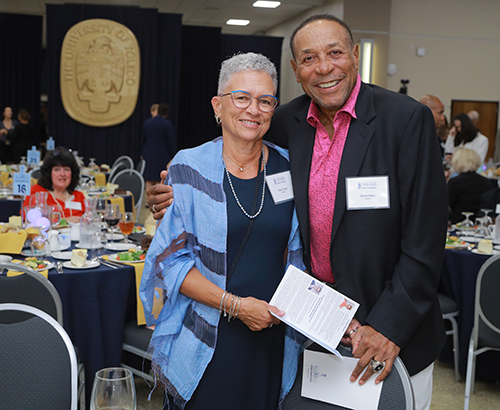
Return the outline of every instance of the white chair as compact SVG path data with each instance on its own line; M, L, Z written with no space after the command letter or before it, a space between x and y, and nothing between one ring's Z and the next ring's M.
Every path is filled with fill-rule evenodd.
M415 410L415 402L413 389L409 375L401 359L397 357L393 365L391 372L385 380L382 389L378 406L378 410ZM302 380L303 358L302 355L299 359L299 364L295 382L290 392L286 397L282 404L282 410L340 410L345 408L327 403L307 398L301 396ZM352 356L351 351L339 345L338 351L344 356L348 357ZM330 353L319 345L314 344L307 349L323 352Z
M135 168L142 176L144 173L146 162L142 157L137 164Z
M123 156L121 156L116 159L113 164L112 167L113 168L119 164L119 163L123 163L128 167L126 168L132 169L134 168L134 164L133 161L129 156L125 155Z
M78 391L78 375L76 354L70 338L60 324L48 314L31 306L19 304L0 304L0 312L22 312L30 315L30 319L8 324L0 324L0 344L1 348L0 361L0 408L12 410L21 410L33 408L44 409L77 409Z
M145 186L144 178L139 172L133 169L127 169L121 171L117 174L114 177L111 181L111 183L118 184L121 189L125 189L129 191L134 195L135 207L136 221L138 220L141 210L142 203Z
M474 326L471 335L468 354L465 394L464 410L468 410L470 401L470 397L474 390L474 386L476 357L484 352L492 350L496 351L500 351L500 300L498 296L500 291L500 255L496 255L488 259L482 266L477 276L474 318Z
M461 379L459 371L459 342L457 318L459 314L458 306L456 302L452 299L444 294L438 293L438 297L443 319L449 321L451 325L451 329L446 331L446 336L452 336L453 349L454 359L455 377L458 382Z

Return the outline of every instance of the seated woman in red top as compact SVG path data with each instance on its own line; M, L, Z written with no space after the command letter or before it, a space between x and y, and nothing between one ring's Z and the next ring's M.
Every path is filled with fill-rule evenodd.
M78 222L85 211L84 196L82 192L75 190L79 180L80 173L78 165L72 151L62 147L58 147L52 151L48 151L44 158L40 178L37 184L31 187L31 196L37 192L44 191L49 193L48 196L47 205L60 205L64 215L63 217L69 222ZM30 197L27 197L24 202L24 206L30 205Z

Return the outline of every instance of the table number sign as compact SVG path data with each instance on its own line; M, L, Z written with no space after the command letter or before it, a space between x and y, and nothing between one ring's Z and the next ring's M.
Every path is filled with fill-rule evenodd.
M55 146L55 142L51 136L47 141L46 143L46 147L48 151L50 151L54 150Z
M40 152L36 150L36 146L32 146L32 149L27 151L27 161L29 165L38 165L40 161Z
M25 166L21 164L19 173L13 173L13 195L19 195L26 196L30 195L31 183L31 175L25 172Z

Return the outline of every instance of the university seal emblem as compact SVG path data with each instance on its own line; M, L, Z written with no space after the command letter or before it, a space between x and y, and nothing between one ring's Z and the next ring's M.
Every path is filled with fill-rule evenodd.
M60 81L62 102L67 113L75 120L90 126L102 127L115 125L121 123L130 117L135 108L138 96L140 72L140 52L137 41L133 33L126 27L114 21L99 19L91 19L76 24L67 33L63 42L61 53Z

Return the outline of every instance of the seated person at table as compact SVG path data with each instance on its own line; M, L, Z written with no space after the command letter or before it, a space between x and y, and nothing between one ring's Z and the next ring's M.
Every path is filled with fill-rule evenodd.
M453 125L449 132L449 134L445 144L445 154L453 154L457 148L465 148L473 150L478 153L481 160L480 166L484 162L488 151L489 141L487 137L481 134L473 124L470 118L464 113L460 113L455 116L453 120Z
M31 187L31 196L37 192L44 191L49 193L47 203L47 205L60 205L64 215L63 217L69 222L78 222L85 211L84 200L85 198L82 192L75 190L79 180L80 172L75 158L72 152L65 148L61 147L57 147L54 151L48 151L44 158L40 178L37 184ZM31 197L27 197L24 202L24 206L29 206Z
M448 185L448 195L450 212L449 219L452 224L462 221L465 217L461 212L470 212L477 213L480 209L480 198L482 194L492 189L493 186L490 180L478 174L476 171L482 163L481 157L474 151L466 148L456 149L453 155L452 166L459 175L449 180Z

